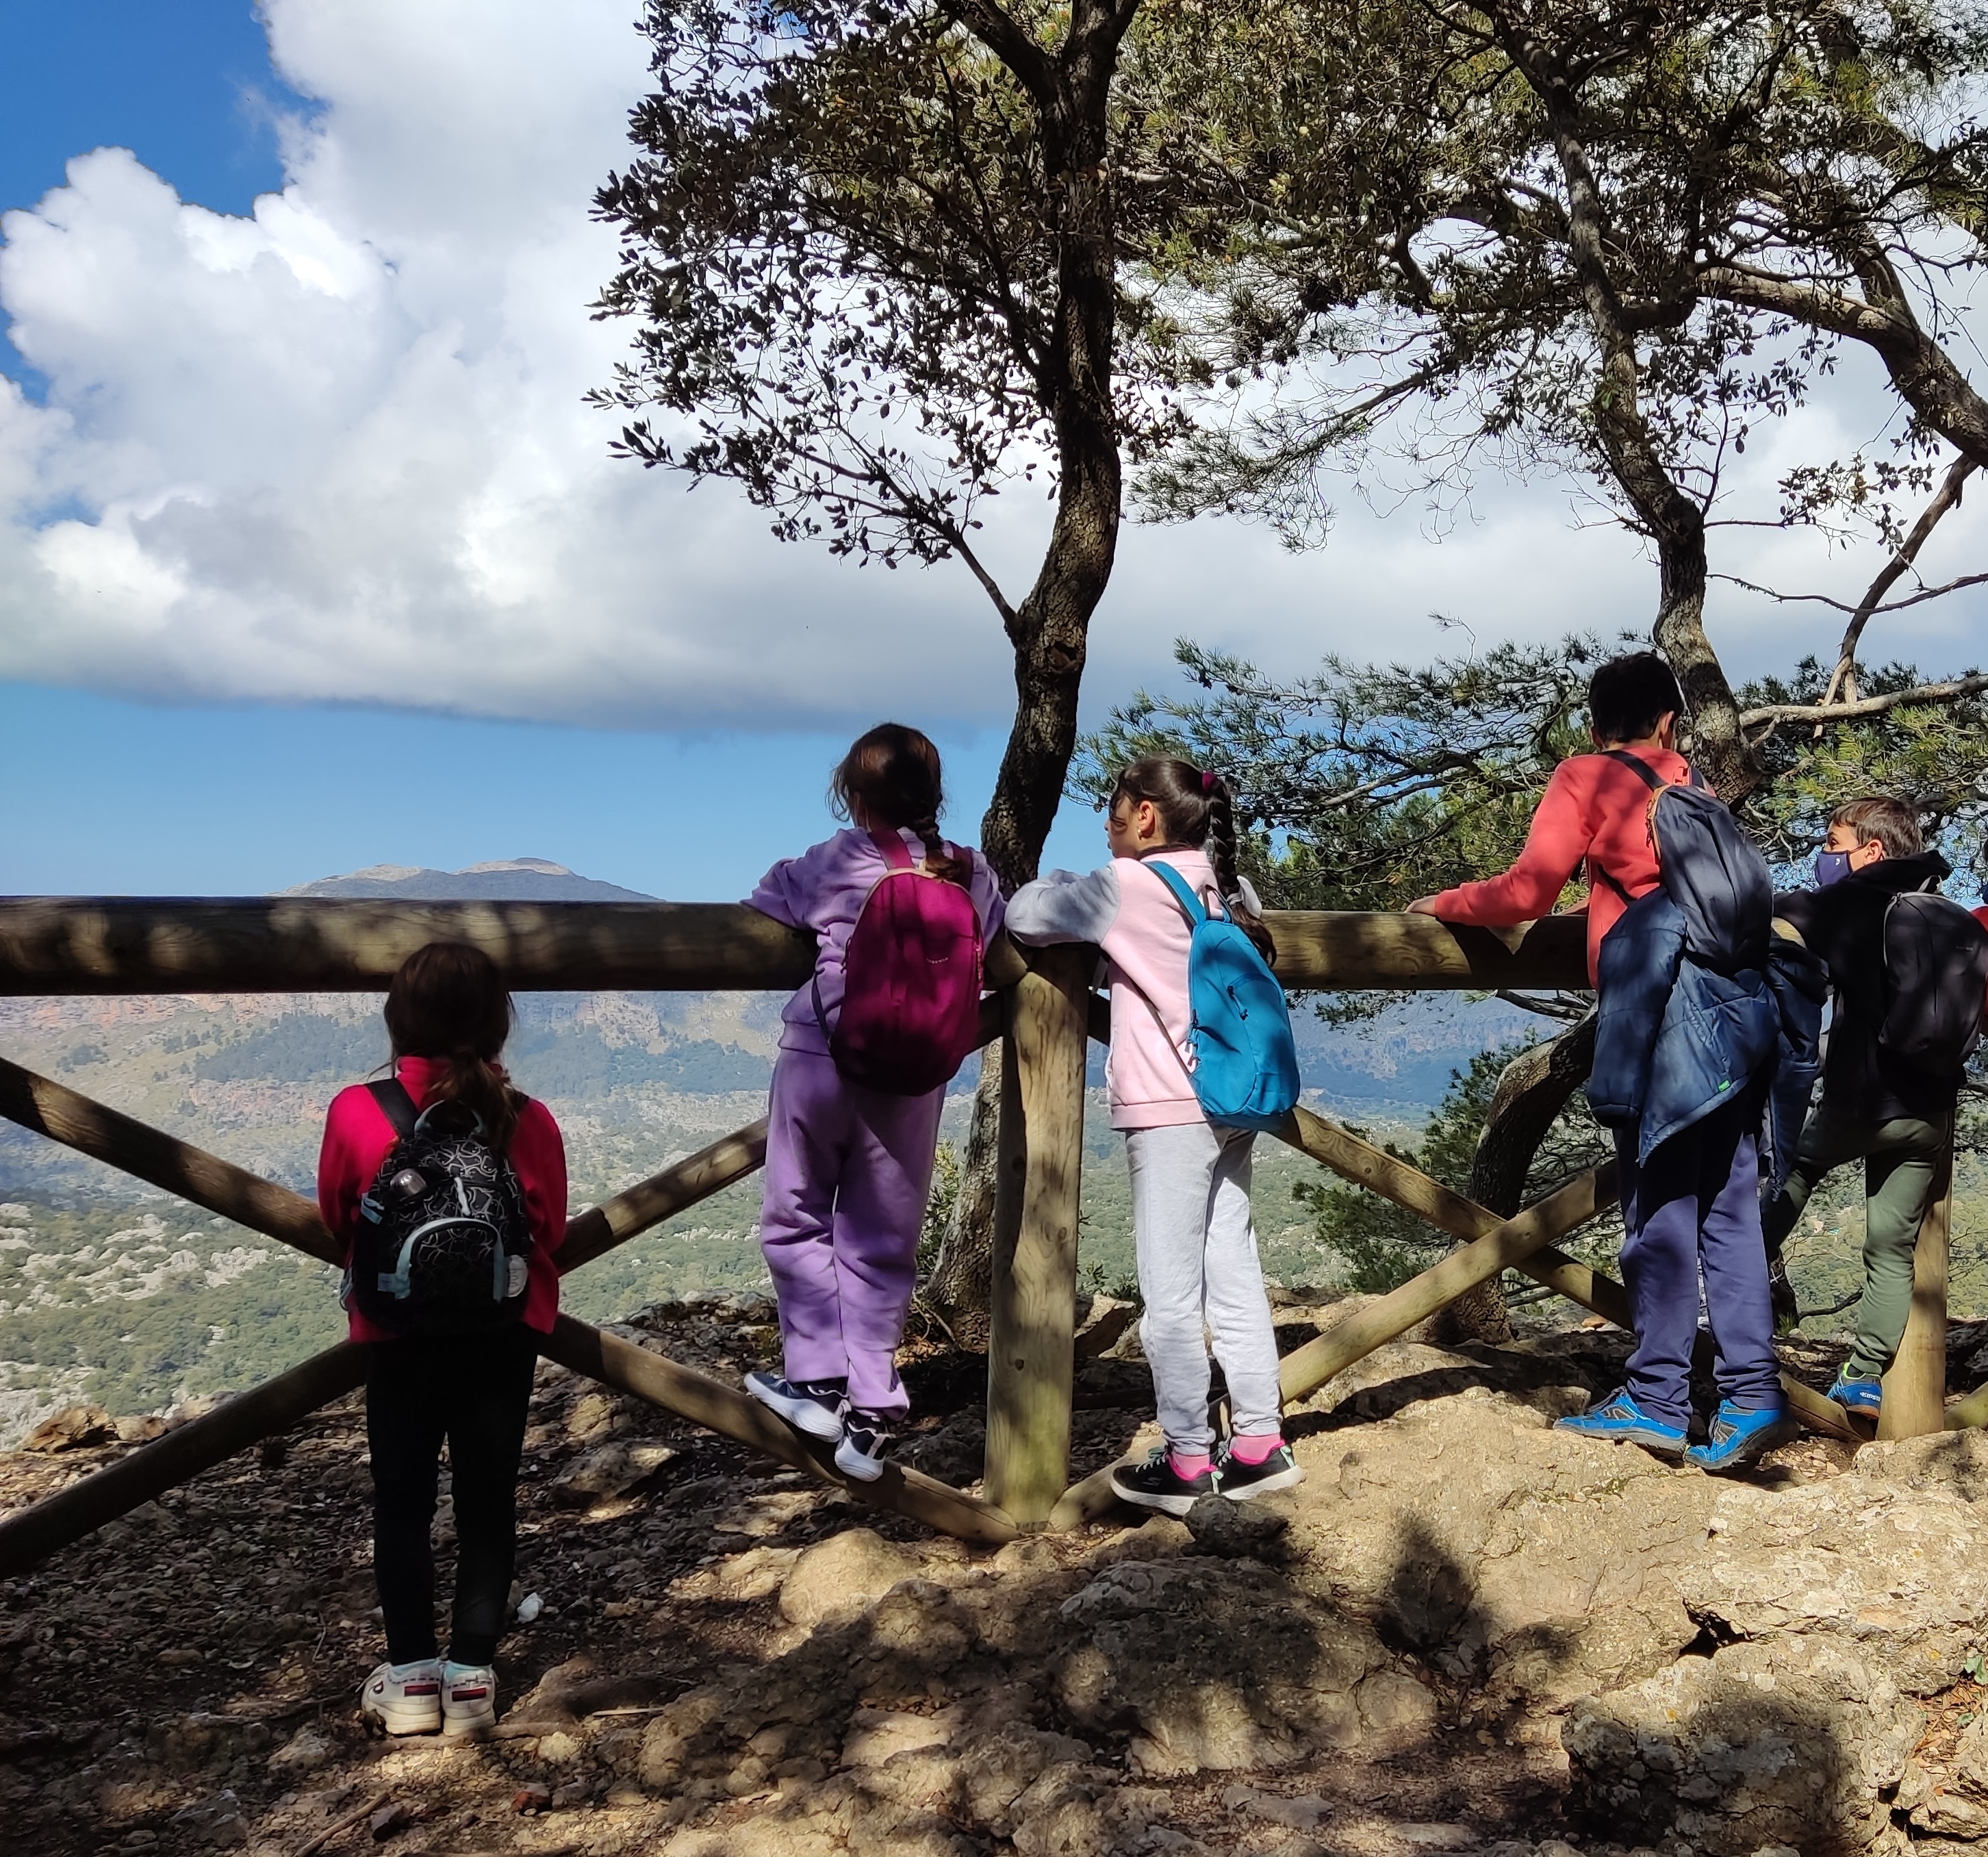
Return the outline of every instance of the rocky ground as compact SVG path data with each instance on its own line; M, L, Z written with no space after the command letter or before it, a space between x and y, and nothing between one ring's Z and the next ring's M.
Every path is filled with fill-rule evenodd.
M1390 1346L1292 1415L1305 1486L1263 1504L1024 1539L986 1554L926 1534L549 1366L542 1370L528 1443L518 1629L502 1647L501 1737L475 1747L369 1741L355 1718L355 1689L380 1652L370 1574L363 1430L350 1401L0 1588L0 1809L24 1851L187 1852L661 1852L664 1857L1145 1857L1145 1853L1591 1857L1988 1850L1988 1438L1969 1433L1888 1446L1797 1443L1746 1480L1716 1480L1547 1429L1620 1374L1621 1338L1581 1329L1502 1350ZM983 1361L935 1351L907 1372L921 1416L912 1460L961 1482L978 1471ZM721 1373L767 1358L773 1337L762 1298L659 1307L621 1333ZM1150 1389L1130 1337L1081 1371L1077 1470L1108 1461L1150 1412ZM113 1455L149 1428L83 1425L0 1462L0 1508L28 1502ZM1280 1343L1296 1345L1333 1311L1281 1310ZM1821 1348L1794 1358L1820 1383L1834 1363Z

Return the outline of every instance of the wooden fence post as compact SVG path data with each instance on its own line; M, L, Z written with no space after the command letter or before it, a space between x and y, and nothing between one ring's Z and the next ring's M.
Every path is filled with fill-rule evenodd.
M1920 1227L1915 1250L1912 1298L1906 1329L1892 1368L1883 1378L1882 1409L1876 1437L1884 1441L1939 1432L1944 1429L1948 1264L1952 1201L1952 1158L1949 1143Z
M990 1320L989 1395L984 1496L1024 1528L1045 1522L1067 1483L1073 1375L1077 1230L1090 977L1097 957L1089 946L1044 949L1010 993L1003 1066Z

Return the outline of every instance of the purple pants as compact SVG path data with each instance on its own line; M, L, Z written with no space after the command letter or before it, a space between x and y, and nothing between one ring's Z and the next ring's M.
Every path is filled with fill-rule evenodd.
M1617 1149L1625 1233L1621 1260L1638 1343L1629 1361L1627 1385L1639 1407L1666 1423L1686 1427L1691 1418L1689 1380L1700 1307L1699 1275L1716 1351L1715 1376L1720 1397L1746 1410L1783 1405L1761 1226L1756 1148L1752 1128L1759 1106L1749 1094L1662 1143L1639 1169L1635 1162L1635 1129L1618 1131Z
M847 1084L827 1054L782 1048L773 1071L760 1242L778 1296L787 1378L796 1382L846 1378L851 1405L884 1414L903 1412L909 1403L895 1370L895 1357L914 1289L917 1248L928 1196L944 1091L911 1098L884 1094Z

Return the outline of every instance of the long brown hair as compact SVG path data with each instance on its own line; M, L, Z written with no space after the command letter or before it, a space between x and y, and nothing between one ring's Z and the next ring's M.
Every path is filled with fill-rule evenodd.
M945 804L941 762L937 748L922 732L906 726L885 722L860 736L835 770L831 779L831 802L838 817L852 817L856 802L878 827L888 829L910 828L925 841L926 868L935 875L965 887L971 881L971 862L951 856L938 833L938 820Z
M384 1013L394 1056L448 1060L448 1072L435 1088L434 1096L460 1101L481 1117L486 1138L500 1153L506 1148L517 1123L520 1098L510 1087L499 1058L515 1020L515 1007L496 965L484 951L462 942L438 941L424 945L403 961L390 982Z
M1226 910L1269 962L1275 959L1275 944L1266 926L1243 899L1237 866L1237 841L1232 790L1223 776L1177 758L1150 756L1133 761L1120 773L1107 810L1114 813L1120 804L1148 801L1154 806L1168 843L1163 848L1205 849L1214 868L1218 891Z

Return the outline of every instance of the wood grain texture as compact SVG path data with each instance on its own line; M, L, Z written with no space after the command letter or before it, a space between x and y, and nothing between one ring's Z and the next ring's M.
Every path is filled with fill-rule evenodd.
M1062 1493L1067 1476L1073 1375L1078 1207L1083 1136L1084 1082L1094 949L1080 945L1036 950L1032 968L1009 995L996 1187L985 1483L987 1497L1024 1527L1045 1521Z
M910 1469L887 1463L879 1480L866 1484L844 1476L832 1463L832 1446L803 1438L744 1392L704 1374L562 1314L540 1352L575 1371L637 1396L846 1490L853 1500L869 1507L906 1514L942 1532L978 1544L998 1547L1017 1533L1015 1523L995 1505Z
M1554 917L1512 929L1444 924L1434 918L1403 914L1272 911L1264 918L1276 945L1276 973L1292 988L1460 989L1508 987L1579 989L1588 987L1584 916Z
M254 1389L228 1399L211 1411L49 1496L0 1520L0 1578L17 1575L74 1541L266 1437L287 1431L313 1412L357 1388L364 1380L364 1353L358 1345L343 1341Z
M1286 1356L1280 1361L1280 1391L1286 1401L1299 1401L1375 1349L1403 1334L1478 1284L1490 1280L1590 1220L1616 1199L1613 1162L1578 1176L1538 1202L1446 1256L1405 1284L1365 1305Z
M489 951L513 987L532 990L787 989L803 984L813 968L813 939L740 904L550 903L305 898L0 898L0 996L382 990L399 962L428 940L465 939ZM1556 918L1510 931L1445 925L1428 917L1350 912L1273 912L1266 918L1278 944L1277 975L1290 987L1464 989L1585 987L1584 928L1580 918ZM1024 969L1023 953L998 935L986 951L988 984L1012 986Z
M530 990L791 989L806 983L815 962L815 940L742 905L418 901L315 898L107 899L104 898L0 898L0 995L381 991L405 956L433 939L465 940L489 952L512 988Z

